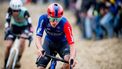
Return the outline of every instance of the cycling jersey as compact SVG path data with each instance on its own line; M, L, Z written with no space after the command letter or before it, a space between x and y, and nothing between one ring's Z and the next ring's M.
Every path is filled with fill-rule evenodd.
M38 23L38 25L36 31L36 35L42 37L43 35L44 30L46 33L46 38L47 38L54 42L61 42L59 41L63 42L67 42L68 40L68 44L73 44L74 42L73 38L71 25L69 23L65 17L62 17L62 18L58 24L55 28L52 27L49 21L48 15L47 14L43 14L45 15L40 16Z
M8 11L6 15L6 22L5 27L8 26L10 26L10 23L17 26L21 27L22 26L28 26L26 25L32 26L31 23L31 19L29 13L25 7L22 7L20 10L18 15L17 16L12 14L14 13L11 11L13 11L9 6Z
M19 13L18 11L19 14L18 15L14 15L13 12L13 11L9 6L6 16L6 21L5 28L8 28L9 27L11 32L12 32L12 33L9 33L8 34L8 30L5 34L5 40L9 40L9 39L14 41L16 37L12 34L13 33L14 33L15 34L21 34L25 33L25 30L29 30L29 32L31 27L32 27L30 15L26 8L24 7L22 7L19 11L18 9Z

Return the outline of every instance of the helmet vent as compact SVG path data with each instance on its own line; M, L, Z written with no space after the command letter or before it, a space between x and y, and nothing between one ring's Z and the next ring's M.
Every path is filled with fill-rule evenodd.
M51 14L51 12L48 13Z
M57 6L59 5L55 4L53 5Z
M61 15L63 15L63 12L61 12Z

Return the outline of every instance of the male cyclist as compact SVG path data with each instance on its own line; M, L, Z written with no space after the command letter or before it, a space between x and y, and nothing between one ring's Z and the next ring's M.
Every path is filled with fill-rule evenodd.
M21 36L22 37L28 36L26 35L27 31L26 33L27 29L30 33L33 33L33 29L32 27L30 15L28 11L24 6L23 8L23 5L21 1L22 0L11 0L9 6L6 16L5 31L5 44L6 48L5 53L4 68L5 67L7 62L10 50L16 37L14 34L20 34ZM18 57L18 61L16 66L20 67L20 59L22 56L23 50L24 52L25 43L25 39L21 38L20 39L20 52Z
M49 5L47 12L47 14L45 14L41 15L39 19L37 28L36 33L36 44L38 51L38 57L40 57L39 61L36 63L38 68L39 69L45 69L50 60L51 59L43 55L43 51L47 52L46 53L51 55L55 53L55 52L59 54L64 60L69 61L72 59L74 60L76 55L76 51L75 50L73 37L72 33L72 29L71 26L67 20L63 15L63 9L61 5L57 3L52 3L54 4ZM42 39L43 33L45 30L46 34L43 45L42 44ZM64 66L63 64L62 69L67 69L69 66L69 64L64 63Z

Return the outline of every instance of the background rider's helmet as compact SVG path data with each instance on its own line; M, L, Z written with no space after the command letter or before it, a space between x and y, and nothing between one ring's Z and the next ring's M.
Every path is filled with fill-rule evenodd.
M59 18L63 16L63 9L61 5L57 3L52 3L54 4L49 5L48 10L47 9L48 16L53 17L58 17Z
M10 3L10 5L9 5L12 10L20 10L23 5L22 1L20 0L11 0Z
M110 3L115 4L115 0L110 0Z

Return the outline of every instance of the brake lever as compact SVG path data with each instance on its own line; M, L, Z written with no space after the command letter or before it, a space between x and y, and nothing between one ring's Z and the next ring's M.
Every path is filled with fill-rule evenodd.
M29 36L28 40L29 38L29 42L28 46L29 48L33 39L33 37L31 36Z
M29 39L28 37L29 42L28 46L29 48L33 39L32 34L34 33L28 33Z
M70 61L70 69L72 69L72 64L73 66L74 61L72 58Z

